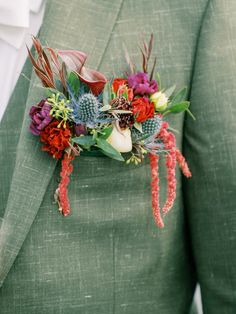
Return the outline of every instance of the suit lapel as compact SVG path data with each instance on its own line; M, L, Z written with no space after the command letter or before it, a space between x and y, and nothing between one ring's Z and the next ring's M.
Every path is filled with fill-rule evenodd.
M2 285L25 239L39 208L56 165L56 160L54 160L44 152L41 151L41 145L38 138L31 135L28 130L29 122L28 112L31 105L38 102L42 97L43 90L34 74L30 87L20 136L17 151L16 162L6 209L0 233L0 286ZM84 2L82 9L83 14L79 15L81 11L81 5L80 1L69 1L61 2L54 0L48 2L45 18L40 37L42 42L46 42L49 46L61 48L67 48L83 50L89 54L89 64L95 68L100 64L107 46L109 42L111 34L122 5L122 0L113 2L101 1L95 3L91 1ZM100 39L96 36L101 33ZM97 11L101 12L97 17ZM105 17L101 19L101 13ZM17 100L15 104L17 107Z

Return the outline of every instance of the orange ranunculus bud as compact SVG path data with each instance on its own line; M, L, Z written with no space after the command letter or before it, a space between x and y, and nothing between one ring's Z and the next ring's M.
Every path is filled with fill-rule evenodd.
M128 83L126 79L121 78L117 78L113 80L113 82L112 87L114 92L117 93L118 90L120 86L127 85L127 83Z

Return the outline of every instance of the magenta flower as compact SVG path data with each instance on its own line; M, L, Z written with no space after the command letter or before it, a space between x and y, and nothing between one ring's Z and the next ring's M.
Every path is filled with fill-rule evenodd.
M154 93L158 91L158 86L156 81L154 80L149 81L148 74L143 72L138 72L138 73L130 75L128 78L128 83L129 87L133 89L135 95L153 94Z
M41 100L37 105L33 105L30 110L29 114L31 118L31 123L29 127L30 132L35 135L39 135L44 128L52 121L52 117L50 115L51 106L45 101L47 100Z

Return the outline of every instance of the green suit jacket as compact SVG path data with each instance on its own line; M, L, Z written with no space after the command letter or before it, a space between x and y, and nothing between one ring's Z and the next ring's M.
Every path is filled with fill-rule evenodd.
M82 156L74 161L74 169L69 190L73 214L68 217L60 216L53 201L53 194L58 182L60 165L40 149L40 142L28 132L30 106L41 97L42 90L28 61L23 71L31 80L30 84L24 77L20 78L0 127L0 165L1 169L0 214L2 220L0 232L0 313L20 314L37 313L78 313L181 314L188 313L197 279L201 284L205 313L231 314L236 312L236 256L234 252L236 233L235 195L236 169L235 110L236 89L234 77L236 72L236 3L232 0L223 1L215 0L154 0L145 1L123 0L112 1L104 0L77 0L66 1L52 0L47 3L45 19L40 34L41 41L54 48L84 50L89 56L89 66L100 70L108 77L121 75L126 70L123 43L137 64L140 55L137 45L141 33L147 36L153 31L155 38L154 53L158 58L157 64L164 85L190 86L189 94L196 123L183 115L171 117L172 126L179 131L177 135L178 146L183 147L193 173L193 179L182 184L179 171L177 195L175 206L165 220L166 227L159 231L153 222L150 199L150 173L148 161L139 166L127 166L106 157ZM161 197L165 199L165 168L163 162L160 175Z

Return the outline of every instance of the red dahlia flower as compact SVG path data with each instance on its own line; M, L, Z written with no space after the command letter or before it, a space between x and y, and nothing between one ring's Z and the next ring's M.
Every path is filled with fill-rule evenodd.
M148 98L144 97L139 97L141 98L135 98L132 102L132 107L133 107L132 111L135 116L137 113L136 120L138 122L143 122L148 119L154 117L154 110L155 112L154 104L153 102L149 102Z
M41 132L40 137L41 141L46 144L42 147L42 150L46 151L53 156L53 157L58 159L62 157L62 154L65 149L69 146L69 140L71 136L71 132L67 123L65 128L62 127L58 128L59 121L53 121Z

